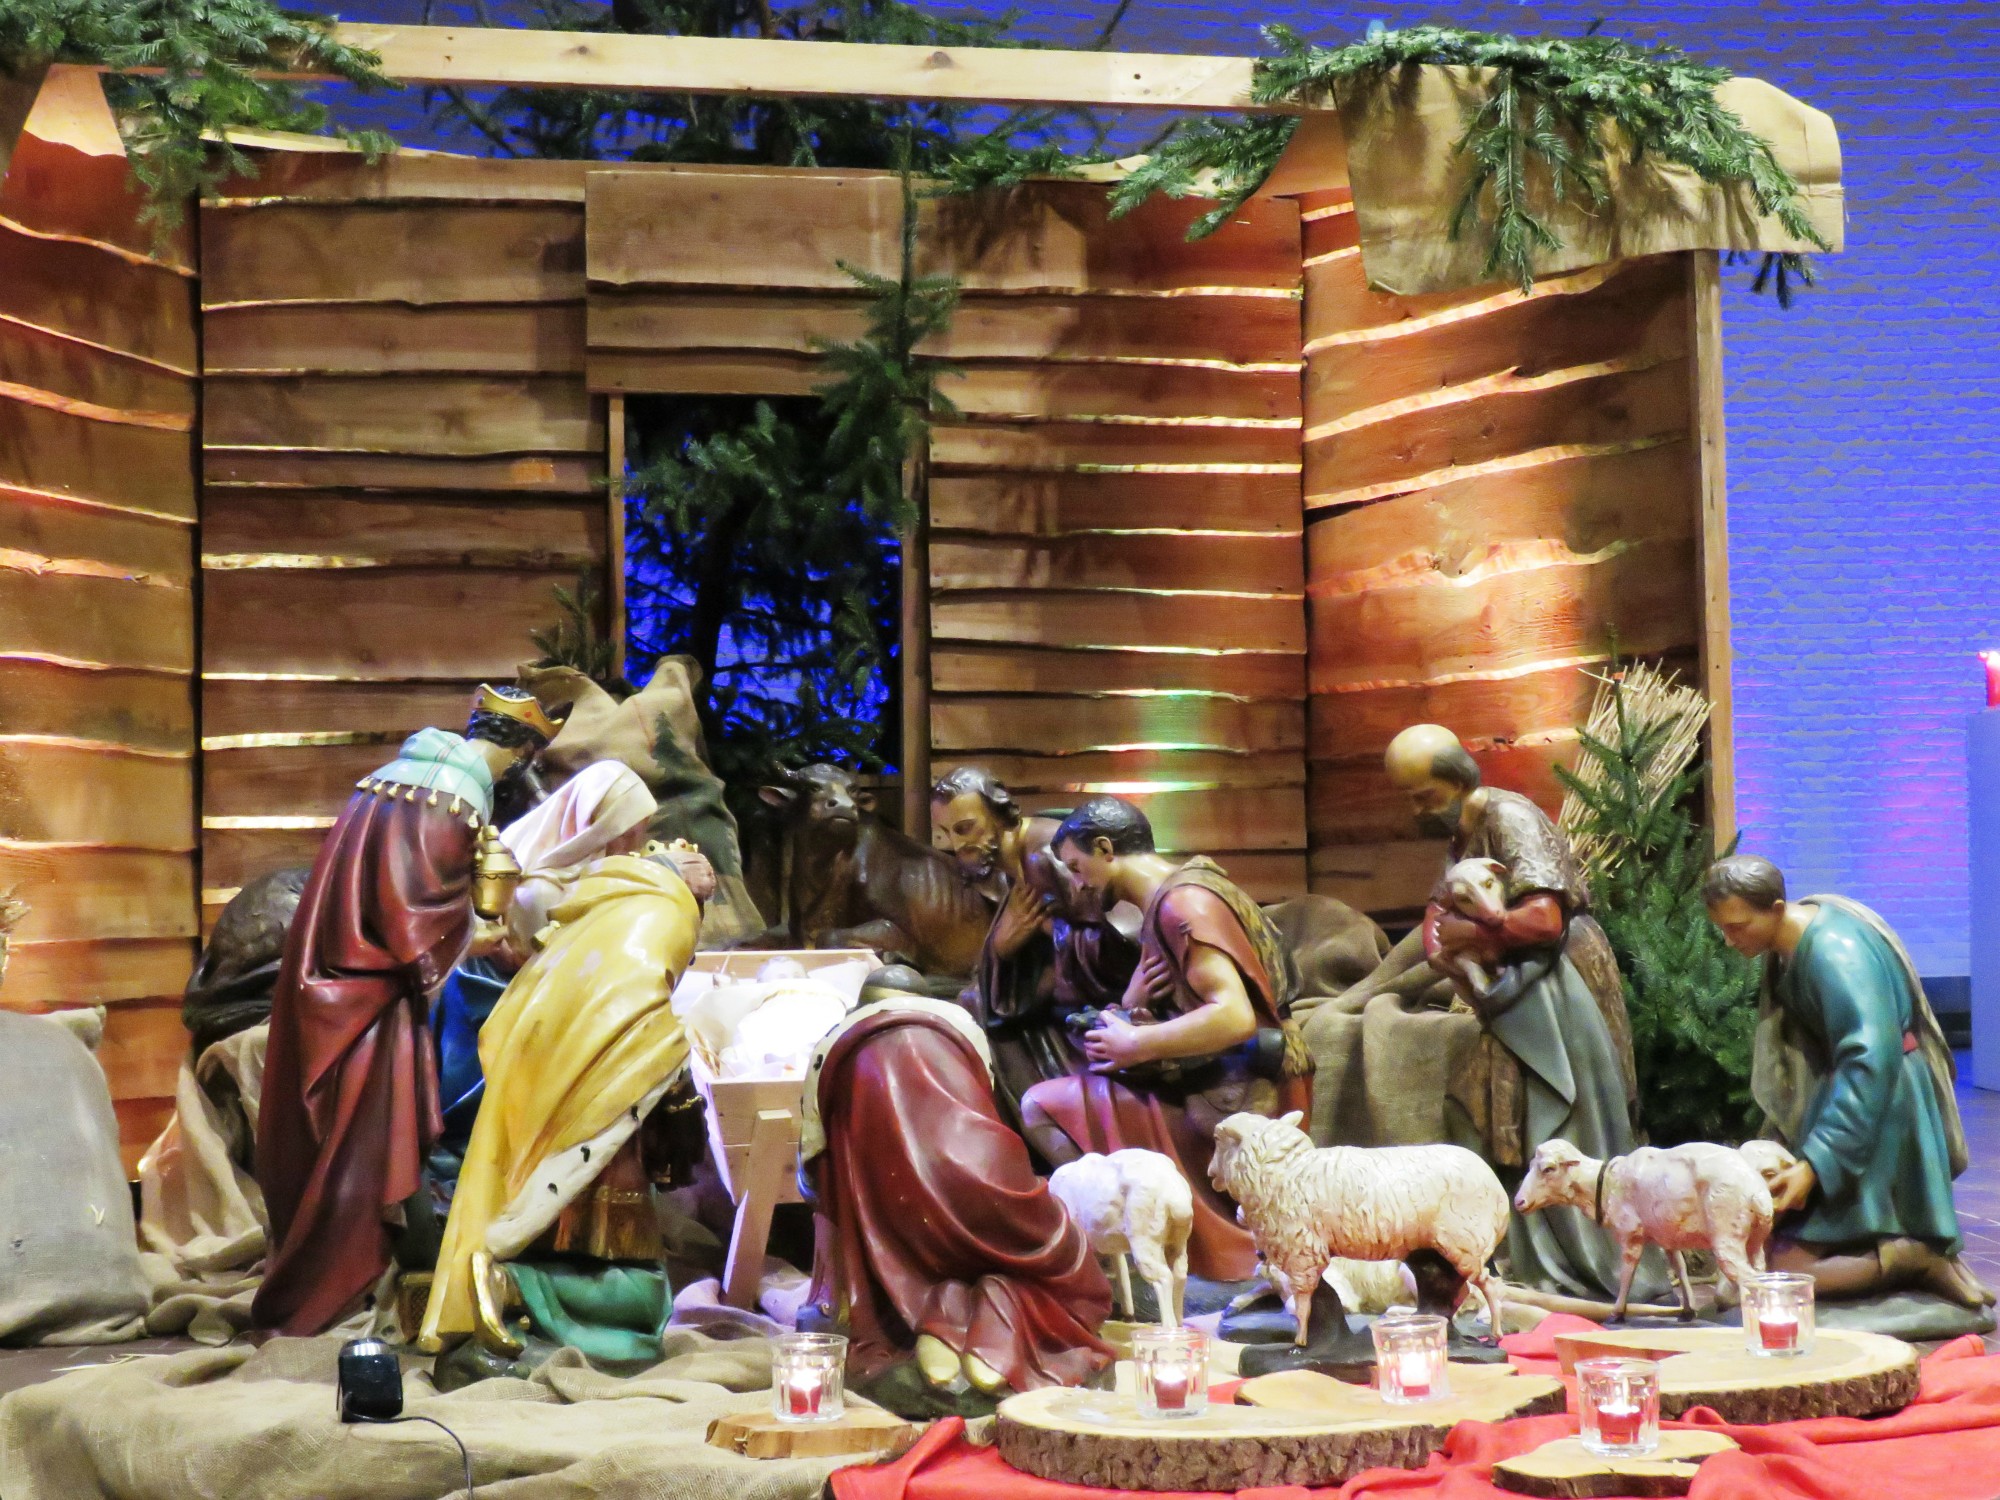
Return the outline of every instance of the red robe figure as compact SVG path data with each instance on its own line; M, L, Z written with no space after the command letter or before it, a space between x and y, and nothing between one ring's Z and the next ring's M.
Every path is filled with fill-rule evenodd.
M1194 1192L1195 1222L1189 1248L1189 1270L1206 1279L1240 1282L1256 1274L1256 1253L1250 1235L1234 1222L1234 1205L1211 1187L1208 1173L1215 1125L1239 1110L1270 1116L1310 1107L1311 1061L1288 1011L1299 984L1292 957L1263 910L1212 861L1198 857L1178 865L1155 852L1152 828L1139 809L1116 797L1096 797L1079 806L1058 829L1051 848L1080 887L1095 894L1105 910L1124 900L1142 910L1140 961L1119 1008L1104 1011L1083 1039L1090 1073L1038 1083L1022 1099L1023 1127L1042 1154L1059 1164L1085 1153L1142 1147L1174 1157Z
M464 737L428 728L407 739L398 758L361 781L320 850L289 930L273 1002L255 1170L269 1212L271 1249L252 1311L253 1326L293 1335L318 1334L352 1312L386 1272L406 1202L422 1188L424 1157L441 1129L433 1049L428 1030L429 1001L467 945L473 926L472 887L477 836L489 817L495 779L546 745L556 729L530 695L482 686Z
M1023 1139L1003 1120L996 1104L990 1055L971 1017L945 1002L890 1000L861 1008L821 1042L807 1076L808 1110L804 1156L820 1222L812 1292L813 1320L850 1338L849 1368L860 1389L894 1408L900 1399L879 1382L913 1360L928 1386L949 1392L967 1385L986 1395L1086 1382L1112 1362L1112 1351L1096 1335L1111 1309L1110 1286L1085 1236L1035 1171Z

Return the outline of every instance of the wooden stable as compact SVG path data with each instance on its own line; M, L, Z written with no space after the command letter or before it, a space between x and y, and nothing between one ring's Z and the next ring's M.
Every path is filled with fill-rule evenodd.
M258 176L217 193L162 247L142 224L94 74L55 68L0 191L0 760L7 767L0 875L31 903L3 995L11 1007L111 1006L104 1056L132 1156L164 1120L182 1047L176 1002L204 926L247 879L310 858L352 785L419 725L456 722L474 682L509 676L557 613L553 588L621 553L622 512L606 495L632 395L804 393L816 383L818 341L854 335L863 305L837 261L894 273L902 196L891 174L483 160L405 152L378 162L285 140L255 148ZM1146 804L1170 849L1213 853L1262 895L1319 889L1391 918L1419 905L1438 862L1378 774L1381 748L1404 723L1433 718L1457 728L1492 780L1554 804L1610 645L1683 664L1715 698L1716 820L1731 822L1719 308L1714 253L1693 250L1578 269L1537 284L1400 296L1369 289L1345 164L1309 129L1275 185L1210 240L1185 239L1199 206L1158 200L1114 222L1100 182L1063 182L921 206L920 261L962 282L965 301L940 347L960 417L934 429L910 606L914 769L985 763L1037 807L1111 790ZM801 90L904 93L918 73L992 96L1215 107L1245 86L1241 59L1133 59L1131 68L1023 60L853 49L875 72ZM488 36L349 27L409 79L506 77ZM572 79L568 52L549 81L613 83L634 52Z

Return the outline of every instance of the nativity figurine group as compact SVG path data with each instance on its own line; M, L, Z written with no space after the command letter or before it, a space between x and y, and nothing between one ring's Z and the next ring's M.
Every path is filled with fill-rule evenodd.
M1531 799L1493 786L1448 729L1419 724L1390 743L1384 770L1447 853L1422 923L1393 948L1372 921L1322 896L1264 907L1211 858L1167 855L1138 804L1102 794L1048 815L1027 811L988 770L962 765L935 783L928 845L873 820L852 775L824 765L788 773L763 791L789 842L783 909L757 946L866 945L890 964L812 1049L800 1086L800 1183L819 1228L800 1326L846 1333L854 1386L906 1411L970 1409L1010 1392L1105 1378L1108 1319L1137 1312L1128 1256L1156 1318L1179 1321L1191 1280L1245 1305L1275 1287L1304 1346L1323 1285L1354 1286L1379 1262L1406 1262L1386 1292L1447 1313L1469 1297L1496 1336L1510 1301L1617 1312L1664 1295L1668 1257L1692 1313L1684 1252L1710 1249L1731 1283L1770 1268L1810 1270L1826 1298L1916 1287L1979 1310L1992 1298L1964 1269L1950 1185L1965 1159L1942 1038L1895 936L1867 909L1829 896L1793 901L1767 861L1731 855L1711 869L1703 896L1723 936L1767 971L1753 1087L1777 1140L1765 1147L1643 1147L1623 984L1567 837ZM518 689L482 688L463 734L425 729L356 788L303 884L277 959L255 1166L269 1214L269 1254L252 1313L256 1327L312 1334L395 1297L393 1270L422 1272L419 1347L475 1346L500 1370L532 1335L614 1365L644 1360L671 1315L646 1125L686 1070L692 1042L674 993L701 943L717 867L692 842L664 843L654 794L617 756L550 766L563 708ZM1442 1007L1479 1033L1448 1083L1441 1136L1404 1145L1312 1137L1319 1016L1415 1023ZM550 778L502 824L495 799L534 773Z

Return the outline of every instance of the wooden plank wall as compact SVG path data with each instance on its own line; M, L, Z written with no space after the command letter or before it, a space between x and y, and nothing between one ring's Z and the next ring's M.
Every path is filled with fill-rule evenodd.
M1554 813L1562 796L1552 768L1574 762L1577 734L1614 636L1621 652L1670 660L1694 682L1702 619L1698 566L1701 509L1688 351L1694 257L1680 254L1619 263L1545 281L1529 296L1492 289L1406 298L1367 290L1345 193L1305 196L1305 496L1310 649L1312 887L1387 916L1419 907L1439 867L1441 846L1414 839L1407 808L1381 775L1381 750L1405 724L1435 720L1457 730L1491 782L1530 794Z
M0 887L16 890L31 908L15 937L0 1002L18 1010L107 1005L102 1058L120 1121L128 1169L166 1120L184 1039L178 1003L195 951L193 453L197 358L192 242L184 232L161 241L140 221L113 131L106 151L25 134L0 191ZM88 73L89 97L76 100L110 118Z
M990 766L1032 806L1067 805L1096 790L1117 791L1145 804L1166 848L1215 853L1251 888L1275 896L1305 887L1305 646L1300 496L1299 227L1293 204L1261 201L1214 238L1189 244L1184 231L1204 205L1155 203L1118 222L1106 218L1102 187L1040 183L1007 198L924 203L920 269L956 275L965 301L937 353L962 367L947 388L965 419L934 432L930 489L931 751L936 772L967 761ZM896 179L878 174L631 171L594 171L588 185L590 383L603 392L805 393L819 380L814 341L855 337L864 309L839 261L894 275L902 201Z
M528 633L556 617L553 588L604 562L604 410L583 384L584 164L477 160L402 153L371 166L350 154L269 154L257 177L204 204L202 577L202 902L207 921L249 877L310 858L354 783L418 726L462 724L471 688L482 678L512 680L516 664L535 655Z

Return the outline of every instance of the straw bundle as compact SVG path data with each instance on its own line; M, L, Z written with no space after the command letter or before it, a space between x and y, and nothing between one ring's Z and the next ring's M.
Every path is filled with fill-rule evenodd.
M1612 751L1614 759L1586 748L1574 772L1577 781L1594 792L1608 790L1614 777L1631 774L1636 782L1635 811L1648 815L1693 762L1711 709L1706 697L1674 674L1642 662L1600 679L1584 735ZM1588 878L1594 881L1624 854L1618 836L1574 789L1567 792L1558 820Z

